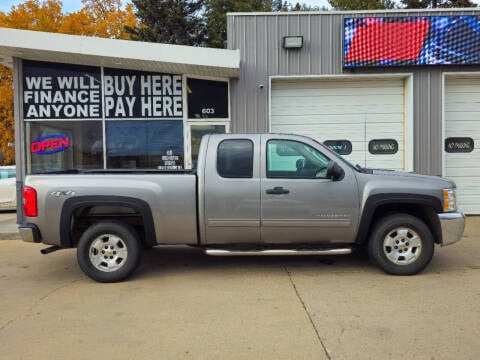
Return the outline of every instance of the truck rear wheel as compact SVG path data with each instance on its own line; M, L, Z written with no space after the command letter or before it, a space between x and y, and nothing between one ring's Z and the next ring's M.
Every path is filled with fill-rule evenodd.
M132 227L119 222L110 221L106 222L99 222L89 227L83 234L78 242L77 251L77 260L80 267L86 275L95 280L101 282L116 282L121 281L128 277L136 268L139 261L141 248L136 231Z
M428 265L432 258L434 253L434 240L431 232L424 222L417 218L406 214L393 214L382 219L377 223L370 237L368 245L369 254L370 258L386 272L390 274L399 275L412 275L421 271Z

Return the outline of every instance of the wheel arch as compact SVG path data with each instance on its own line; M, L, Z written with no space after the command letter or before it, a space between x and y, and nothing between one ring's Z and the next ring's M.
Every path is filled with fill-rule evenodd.
M144 233L143 246L154 246L156 242L156 236L153 217L149 204L143 200L135 198L120 196L112 196L99 195L95 196L78 196L67 199L62 206L60 221L60 229L61 247L68 248L74 247L75 243L72 234L72 220L76 211L83 208L102 207L120 207L132 209L137 212L142 220Z
M411 194L378 194L368 198L363 209L355 242L358 244L363 244L367 242L370 234L377 221L393 213L405 213L416 217L423 221L431 231L436 243L441 243L442 239L442 235L440 222L437 214L443 211L441 200L434 196Z

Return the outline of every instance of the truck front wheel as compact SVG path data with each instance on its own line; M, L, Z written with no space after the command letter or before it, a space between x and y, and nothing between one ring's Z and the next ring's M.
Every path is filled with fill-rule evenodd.
M393 214L382 219L376 224L369 239L368 247L370 258L386 272L395 275L413 275L423 270L429 263L433 257L434 249L434 240L431 232L424 222L417 218L406 214Z
M95 280L101 282L116 282L121 281L128 277L135 269L139 261L141 248L138 240L138 236L133 228L123 223L112 221L100 222L90 226L83 234L78 242L77 251L77 260L80 267L86 275Z

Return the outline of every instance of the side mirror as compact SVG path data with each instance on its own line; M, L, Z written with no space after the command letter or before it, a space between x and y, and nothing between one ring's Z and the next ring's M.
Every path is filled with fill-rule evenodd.
M329 178L333 181L339 181L343 179L345 174L343 168L339 166L337 162L330 160L327 167L327 177Z

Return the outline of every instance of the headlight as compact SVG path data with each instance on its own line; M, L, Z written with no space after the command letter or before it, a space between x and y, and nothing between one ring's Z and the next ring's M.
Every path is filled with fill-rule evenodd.
M454 189L443 189L443 208L444 212L447 212L456 211L456 190Z

